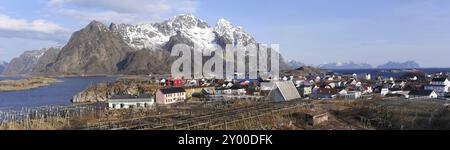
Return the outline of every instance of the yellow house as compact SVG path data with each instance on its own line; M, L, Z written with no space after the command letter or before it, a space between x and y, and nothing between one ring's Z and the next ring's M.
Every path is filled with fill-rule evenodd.
M188 99L192 98L192 94L195 93L200 93L203 89L207 89L209 91L213 91L214 89L214 87L187 87L186 89L185 87L186 95L186 99Z

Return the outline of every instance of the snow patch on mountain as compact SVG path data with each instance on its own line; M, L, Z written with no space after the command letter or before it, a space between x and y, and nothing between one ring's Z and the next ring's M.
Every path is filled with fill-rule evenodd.
M187 38L197 46L208 49L215 49L222 45L228 44L239 45L239 44L246 45L250 43L256 43L254 39L246 32L244 31L242 27L237 27L224 19L220 19L215 27L211 27L204 21L195 17L195 16L188 14L183 14L174 17L168 20L157 23L148 24L132 25L123 24L117 25L112 23L109 29L113 32L119 34L128 45L136 49L145 49L143 48L151 49L162 48L169 42L170 38L179 34L183 37Z

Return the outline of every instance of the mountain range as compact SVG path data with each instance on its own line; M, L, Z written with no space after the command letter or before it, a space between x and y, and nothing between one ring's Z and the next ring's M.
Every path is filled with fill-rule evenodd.
M301 67L306 66L305 64L299 61L293 60L289 60L288 59L287 64L291 69L297 69Z
M373 67L369 64L365 63L357 63L350 61L351 62L346 62L342 63L342 62L329 63L318 65L318 68L325 69L369 69Z
M6 67L7 67L8 63L4 61L0 61L0 74L3 72Z
M356 63L351 61L349 62L343 62L345 63L340 62L328 63L319 65L316 67L323 69L370 69L374 68L370 64L364 63ZM378 66L375 68L381 69L397 69L416 68L420 68L420 65L414 61L398 62L397 62L390 61L386 63Z
M11 75L32 73L44 73L46 72L45 68L51 65L55 60L60 50L59 48L43 48L45 49L27 51L20 55L19 57L12 59L6 67L2 74Z
M416 68L420 68L420 65L414 61L399 62L395 62L391 61L387 63L382 65L379 65L378 68L383 69L405 69Z
M136 25L111 23L109 27L98 21L91 21L87 26L80 30L73 33L67 44L61 48L50 48L39 50L28 51L24 53L10 62L3 74L53 74L76 75L121 74L141 74L158 73L162 74L170 72L170 64L176 59L170 56L170 51L173 46L177 44L186 44L192 47L195 45L207 49L212 49L220 47L224 48L226 44L241 45L258 44L254 38L241 27L236 26L224 19L220 19L215 26L211 27L204 21L192 15L182 14L161 22ZM287 67L283 60L280 64L281 69Z

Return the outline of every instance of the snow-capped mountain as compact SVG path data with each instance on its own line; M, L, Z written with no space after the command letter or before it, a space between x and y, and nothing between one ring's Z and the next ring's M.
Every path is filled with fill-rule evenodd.
M54 56L51 62L47 61L41 65L36 65L36 61L41 57L42 53L36 54L36 59L29 59L26 57L18 57L27 59L17 59L14 64L21 64L14 67L10 72L18 74L40 72L45 72L51 74L81 74L86 75L109 74L166 74L170 72L170 64L175 60L170 55L170 51L173 46L177 44L186 44L190 46L199 46L199 49L206 49L213 50L220 47L224 48L226 44L241 45L245 46L251 43L258 44L242 27L235 26L224 19L220 19L214 27L209 26L206 22L191 15L179 15L165 21L155 23L135 25L111 23L109 27L98 21L93 21L83 28L73 33L67 44ZM284 68L285 64L281 56L280 69ZM30 61L30 63L20 63L25 60Z
M237 45L239 44L246 45L250 43L256 43L254 39L246 32L244 31L242 27L238 27L233 25L225 19L220 19L215 27L211 27L204 21L195 17L195 16L187 14L182 14L165 21L157 23L136 25L120 24L119 25L112 23L110 26L110 30L115 33L119 34L128 45L134 48L139 49L148 48L146 49L164 48L170 42L171 38L178 37L182 37L188 40L186 44L201 46L202 48L213 49L226 44L232 44Z
M349 62L339 62L329 63L318 65L318 68L325 69L369 69L373 67L369 64L365 63L356 63L351 61Z

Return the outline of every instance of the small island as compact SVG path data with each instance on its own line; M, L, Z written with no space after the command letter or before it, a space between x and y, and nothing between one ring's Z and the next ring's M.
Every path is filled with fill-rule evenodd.
M12 91L27 90L42 87L47 86L53 83L62 82L62 81L53 78L47 77L31 77L29 78L17 80L0 80L0 92L5 91Z

